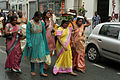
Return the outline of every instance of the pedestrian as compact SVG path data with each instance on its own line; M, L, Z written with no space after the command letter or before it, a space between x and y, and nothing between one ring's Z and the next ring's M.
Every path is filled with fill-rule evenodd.
M22 53L20 42L20 37L22 36L22 32L20 26L16 25L17 19L17 17L15 16L11 16L11 18L10 23L7 24L5 28L5 34L7 35L6 42L6 51L8 56L7 57L5 64L5 69L14 71L15 72L21 72L20 65L21 61Z
M3 16L4 18L4 22L6 22L6 15L3 11L3 9L1 9L2 18Z
M50 53L51 57L52 56L55 50L55 37L54 33L55 29L54 28L54 24L53 17L51 15L49 10L43 13L43 20L45 24L46 32L46 36L49 49ZM48 69L48 65L46 64L44 64L44 69L48 70L46 69Z
M76 24L73 24L72 22L73 27L72 38L72 46L73 60L73 69L76 68L78 70L83 72L84 74L85 72L85 47L86 45L84 31L85 31L85 27L87 27L91 24L90 23L87 19L86 17L82 18L80 18L78 17L76 21ZM83 24L83 20L84 18L87 23L85 24Z
M48 45L50 52L51 56L54 51L55 49L55 39L54 41L55 38L54 33L55 29L54 28L55 24L54 23L53 18L50 14L50 13L49 9L48 11L43 13L43 17L44 15L43 20L45 24L46 32L46 36Z
M59 27L56 34L58 39L56 45L56 52L58 56L58 58L53 69L53 73L56 75L58 73L69 73L76 76L77 74L73 72L72 67L72 53L70 45L70 40L72 29L72 27L68 27L69 23L70 22L66 20L62 20L61 27Z
M26 30L27 18L24 17L21 10L19 10L18 13L18 17L17 22L19 26L20 24L23 35L23 38L22 36L20 43L21 41L21 46L22 52L24 50L26 43Z
M112 22L112 17L110 16L109 15L106 22Z
M43 65L46 59L45 56L49 54L49 50L46 37L46 33L44 24L41 20L40 22L41 14L39 11L36 11L32 20L30 21L28 21L26 29L26 38L27 42L25 47L23 55L23 59L29 58L28 59L30 60L31 68L31 75L34 75L32 76L36 75L35 70L35 63L39 63L40 67L39 65L40 69L40 75L46 77L47 77L47 73L46 75L43 70Z
M3 28L4 18L0 12L0 36L2 36L3 30Z
M97 26L95 25L98 25L101 21L101 19L96 10L95 15L96 16L93 16L92 20L92 24L93 28Z

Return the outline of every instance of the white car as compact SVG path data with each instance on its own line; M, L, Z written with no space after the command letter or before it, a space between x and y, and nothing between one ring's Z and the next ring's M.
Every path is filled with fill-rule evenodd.
M86 51L87 57L89 61L95 62L99 61L101 57L105 57L110 59L115 60L120 62L120 23L110 22L106 22L108 23L102 23L98 25L94 28L92 32L88 38L87 46L86 47Z

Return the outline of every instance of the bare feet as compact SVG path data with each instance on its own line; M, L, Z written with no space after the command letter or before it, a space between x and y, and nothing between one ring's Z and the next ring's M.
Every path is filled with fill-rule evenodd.
M85 70L81 70L77 68L77 70L85 74Z
M49 76L48 75L44 73L42 74L40 75L44 77L45 77Z
M34 76L37 74L35 72L31 72L31 75Z
M79 75L77 73L71 72L70 73L71 75L75 76Z

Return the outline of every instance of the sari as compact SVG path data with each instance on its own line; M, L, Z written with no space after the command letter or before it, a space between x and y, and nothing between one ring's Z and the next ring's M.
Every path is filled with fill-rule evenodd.
M70 27L69 27L65 29L64 29L60 27L59 27L56 34L57 35L61 36L60 37L60 38L64 44L67 48L67 51L65 51L61 44L60 44L58 40L57 39L56 48L56 52L58 56L58 58L53 69L53 73L56 74L59 72L60 73L67 73L72 72L72 53L70 45L70 40L72 28Z
M85 45L86 47L85 38L84 32L84 28L83 24L80 28L76 29L72 37L73 41L73 43L75 47L72 51L73 55L73 68L76 67L78 71L79 70L83 72L85 72Z
M54 34L53 36L51 32L53 28L52 21L50 19L50 23L46 30L46 36L49 49L51 55L52 57L52 53L55 49L55 38Z
M6 51L8 56L7 57L5 64L5 69L9 69L14 70L12 69L20 70L20 65L21 61L22 53L20 42L20 38L18 34L17 33L13 33L12 39L11 40L7 39L6 40ZM16 25L13 27L12 26L9 22L6 26L7 27L9 27L9 31L12 32L21 30L20 29L20 27Z

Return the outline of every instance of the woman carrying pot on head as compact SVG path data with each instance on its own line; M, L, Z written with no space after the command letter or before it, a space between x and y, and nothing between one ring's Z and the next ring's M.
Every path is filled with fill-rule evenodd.
M56 45L56 52L58 56L58 58L53 69L53 73L56 75L58 73L69 73L76 76L77 74L73 72L72 67L72 53L70 45L70 41L72 29L72 27L67 26L69 25L69 21L65 20L62 20L62 22L61 27L59 27L56 34L58 39Z
M86 46L84 31L85 31L85 27L87 27L91 24L90 23L85 16L84 18L87 23L85 24L83 24L83 18L78 17L76 22L74 25L72 22L73 27L74 31L73 29L72 36L72 46L73 60L73 68L75 68L76 66L77 70L84 72L83 73L85 72L85 44Z

